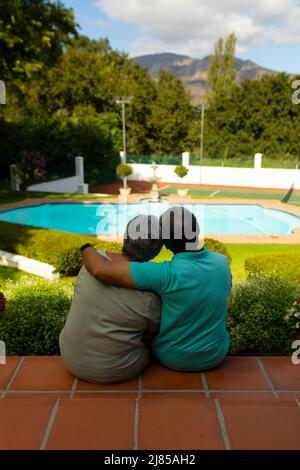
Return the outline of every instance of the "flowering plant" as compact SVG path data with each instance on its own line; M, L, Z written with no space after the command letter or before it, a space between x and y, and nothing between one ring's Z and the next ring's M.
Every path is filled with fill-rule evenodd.
M290 320L294 323L295 321L295 328L298 329L300 328L300 298L297 298L294 302L291 308L288 310L286 318Z
M45 168L46 162L39 152L29 151L22 151L19 156L19 160L16 167L17 175L19 179L21 192L26 195L27 191L27 187L36 182L46 179L46 172Z

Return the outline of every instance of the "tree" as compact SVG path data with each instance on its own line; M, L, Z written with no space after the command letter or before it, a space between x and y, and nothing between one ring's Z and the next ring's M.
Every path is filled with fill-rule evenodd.
M35 73L40 72L46 64L48 66L53 66L61 55L66 44L70 42L73 36L77 34L76 25L74 21L74 14L72 10L65 8L63 4L59 1L55 3L45 0L0 0L0 62L1 78L9 82L12 80L19 80L19 85L22 89L22 84L33 77Z
M182 152L187 149L189 132L194 113L190 100L190 96L184 87L183 83L177 79L169 72L161 70L159 74L157 85L157 95L153 105L151 120L152 133L151 140L151 147L154 153L159 154L174 155Z
M208 97L211 102L221 96L230 94L230 93L236 82L237 71L236 70L235 52L236 46L236 37L234 33L231 33L225 41L221 38L216 41L215 46L214 55L210 56L210 64L208 74L208 80L210 87Z

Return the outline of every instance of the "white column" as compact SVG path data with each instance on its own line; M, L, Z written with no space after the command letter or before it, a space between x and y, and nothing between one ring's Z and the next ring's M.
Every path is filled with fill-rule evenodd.
M262 165L262 156L264 156L260 153L256 153L254 157L254 168L257 169L261 169Z
M82 156L79 156L75 157L75 163L76 175L78 179L78 193L81 194L88 194L88 185L84 183L84 159Z
M17 175L16 166L17 165L14 164L10 165L10 182L11 190L15 191L19 191L19 180Z
M120 151L120 158L121 164L125 164L125 153L124 151Z
M186 167L189 167L190 165L190 153L188 152L183 152L182 155L182 165Z

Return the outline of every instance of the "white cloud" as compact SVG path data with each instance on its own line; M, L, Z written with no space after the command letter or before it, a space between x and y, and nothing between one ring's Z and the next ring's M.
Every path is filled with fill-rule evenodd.
M234 30L238 38L238 52L245 51L250 48L263 43L266 39L270 39L277 43L300 43L300 7L296 5L296 0L156 0L96 0L99 7L104 10L108 17L130 23L137 24L143 33L143 37L132 44L131 54L136 55L164 51L182 53L196 57L200 57L211 52L213 44L218 37L227 35Z

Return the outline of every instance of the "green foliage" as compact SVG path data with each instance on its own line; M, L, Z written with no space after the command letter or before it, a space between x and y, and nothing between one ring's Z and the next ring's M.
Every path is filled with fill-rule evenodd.
M273 254L261 256L253 257L249 258L245 260L245 269L248 275L259 274L268 274L275 273L290 280L297 281L300 285L300 254L297 253L293 254L286 254Z
M126 123L128 154L162 156L168 160L184 151L199 149L200 116L192 106L190 96L182 82L166 71L160 71L157 82L153 80L146 69L139 66L125 54L112 49L107 39L92 40L77 34L73 13L61 4L40 0L13 0L9 2L0 0L0 62L1 78L7 81L7 104L1 108L0 127L0 154L1 176L9 176L9 164L18 162L18 154L24 150L40 152L46 159L46 168L68 164L78 154L85 156L86 181L97 184L115 179L115 169L119 162L119 151L122 147L122 124L120 107L116 102L116 96L132 96L133 100L126 108ZM205 113L204 142L204 158L237 162L260 151L270 160L286 160L294 166L299 157L300 108L291 102L292 82L298 78L279 73L256 81L245 80L236 85L235 52L235 37L232 33L226 41L220 40L216 43L215 53L210 59L209 80L212 88L209 96L210 106Z
M283 279L270 276L254 277L240 284L234 286L229 308L228 327L231 339L230 355L291 355L291 345L295 338L296 328L299 321L299 308L296 300L296 289L293 284ZM58 339L71 304L72 288L60 282L51 282L43 280L32 280L24 279L18 282L9 281L4 285L7 301L5 314L0 320L0 337L6 344L8 355L52 355L59 354L59 348Z
M41 229L3 222L1 220L0 225L0 249L44 262L48 263L56 268L59 273L66 276L72 276L77 275L82 265L82 258L79 249L82 245L88 242L92 243L97 249L115 252L121 252L121 244L112 242L106 242L100 241L93 237L68 233L52 230L47 230Z
M240 284L234 286L229 306L228 321L228 327L231 340L230 354L237 355L289 355L291 352L291 346L296 334L296 322L288 314L295 301L297 294L296 286L288 280L271 276L254 276Z
M23 151L21 153L19 161L16 167L16 172L20 182L20 189L23 195L27 193L27 188L29 185L41 180L45 179L46 175L45 170L45 161L43 157L37 152L31 152Z
M214 55L210 56L210 64L208 74L208 81L210 85L209 97L211 101L220 99L224 95L230 96L229 95L236 82L236 74L237 76L235 57L236 41L237 39L234 33L231 33L225 41L221 38L218 39L215 45Z
M205 156L210 158L235 159L253 156L259 150L267 159L292 161L294 167L299 158L300 111L300 107L293 104L291 98L292 83L295 78L284 74L264 76L261 80L245 80L239 85L233 87L229 96L222 96L212 102L206 112L204 133L205 151ZM196 133L195 146L198 139Z
M169 72L161 70L159 74L157 85L157 95L153 105L150 120L152 130L152 134L150 138L152 152L157 155L166 154L177 154L186 150L189 145L189 136L191 124L193 117L193 109L190 102L190 96L184 87L183 83L177 79Z
M131 166L126 164L119 164L116 169L116 174L120 177L127 177L131 175L133 171Z
M181 164L176 167L174 171L175 171L176 175L180 178L184 178L188 173L188 168L187 168Z
M69 116L59 112L53 116L41 115L25 116L16 123L7 123L6 128L7 134L3 133L3 145L0 149L0 160L8 170L9 163L22 163L20 156L23 149L39 150L47 162L46 170L54 166L59 167L74 163L74 156L81 155L85 157L85 169L87 182L90 178L90 172L94 169L98 169L97 184L115 179L115 167L119 161L118 150L121 139L121 132L113 127L117 121L116 116L112 114L86 114L82 113L75 116Z
M227 257L228 259L229 264L231 263L232 259L230 254L228 250L225 245L221 242L217 240L209 238L205 238L204 241L204 247L211 251L220 253Z
M44 0L33 0L29 1L25 0L0 0L0 10L1 14L0 21L0 62L1 78L5 80L17 79L28 80L35 74L42 71L44 64L54 64L62 53L65 44L69 43L73 35L76 34L76 25L74 21L74 14L72 10L66 8L60 3L54 3Z
M6 284L7 305L5 314L0 320L0 339L6 343L6 352L10 355L54 355L59 354L59 348L58 339L71 304L71 290L63 287L61 283L42 280L25 280L15 283L11 281Z

